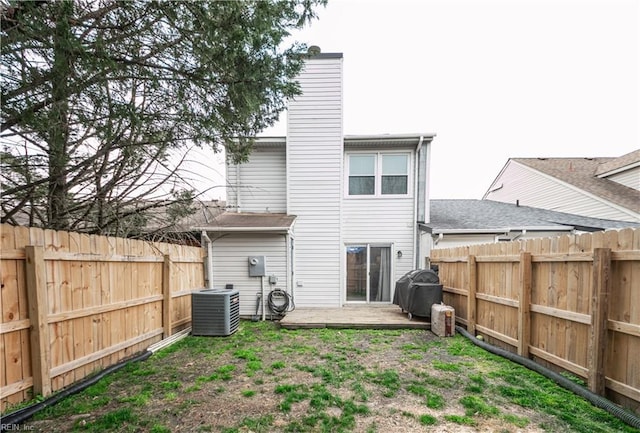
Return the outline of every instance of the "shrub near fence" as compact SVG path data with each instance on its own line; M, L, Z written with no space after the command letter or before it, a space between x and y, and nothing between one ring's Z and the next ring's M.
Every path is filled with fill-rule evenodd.
M640 413L640 229L626 229L613 231L446 249L432 250L431 263L439 265L439 276L444 288L444 302L455 307L456 317L472 333L484 335L494 343L549 366L567 371L586 380L590 389Z
M152 344L191 324L190 292L204 284L202 248L32 228L0 225L0 269L2 318L0 324L0 395L3 412L12 404L28 400L39 394L47 395L143 350Z

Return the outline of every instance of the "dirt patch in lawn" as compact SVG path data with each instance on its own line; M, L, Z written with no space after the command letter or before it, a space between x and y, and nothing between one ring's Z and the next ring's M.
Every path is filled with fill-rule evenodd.
M460 336L444 339L424 330L281 330L273 323L241 322L240 329L230 337L189 337L141 362L133 363L83 392L39 413L23 428L46 432L92 431L213 432L509 432L586 431L558 413L542 410L526 396L555 386L536 375L529 384L530 373L520 367L482 351ZM627 429L585 402L585 411L595 410L595 415L574 415L604 427L600 431L619 431ZM546 404L558 404L572 397L561 389L556 400L550 397Z

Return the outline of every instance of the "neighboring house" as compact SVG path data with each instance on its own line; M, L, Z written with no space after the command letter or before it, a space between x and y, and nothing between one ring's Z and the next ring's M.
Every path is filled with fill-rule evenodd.
M640 149L617 158L513 158L509 160L483 197L485 199L563 212L590 217L633 222L640 222Z
M565 234L580 233L632 227L640 227L640 223L635 223L593 218L519 205L488 200L435 200L431 199L431 221L428 225L432 231L433 244L431 248L448 248L466 245L490 243L542 237L554 237Z
M258 138L248 163L227 165L227 204L229 210L210 224L198 228L208 237L209 278L213 287L223 287L230 283L240 290L240 315L254 315L259 306L258 295L274 288L284 289L291 295L296 306L341 306L347 303L388 303L392 301L395 281L407 272L420 266L428 252L431 237L418 226L428 220L428 185L431 143L435 134L414 134L343 136L342 53L310 56L298 79L303 93L288 103L286 137ZM249 276L249 256L266 258L265 277Z

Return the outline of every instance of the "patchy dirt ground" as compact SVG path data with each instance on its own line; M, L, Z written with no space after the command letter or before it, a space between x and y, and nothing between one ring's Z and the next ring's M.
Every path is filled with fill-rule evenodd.
M514 383L511 364L478 354L479 350L461 337L441 339L428 331L306 330L282 331L270 323L242 322L239 331L229 337L189 337L142 362L132 364L76 396L40 413L22 428L45 432L95 431L133 432L137 431L166 432L522 432L575 431L557 417L515 404L498 391L505 389L521 389Z

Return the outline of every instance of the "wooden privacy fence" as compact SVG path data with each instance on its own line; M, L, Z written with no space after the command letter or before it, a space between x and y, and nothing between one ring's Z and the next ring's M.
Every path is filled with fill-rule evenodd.
M9 405L27 400L39 394L47 395L145 349L150 345L190 325L191 317L191 291L204 285L203 257L202 248L32 228L0 225L0 269L1 291L0 354L0 395L3 412Z
M444 301L455 308L457 320L466 325L469 332L486 336L494 343L544 364L568 371L586 380L590 389L636 411L640 410L640 228L576 235L436 250L432 250L431 263L439 265L439 276L444 288Z

